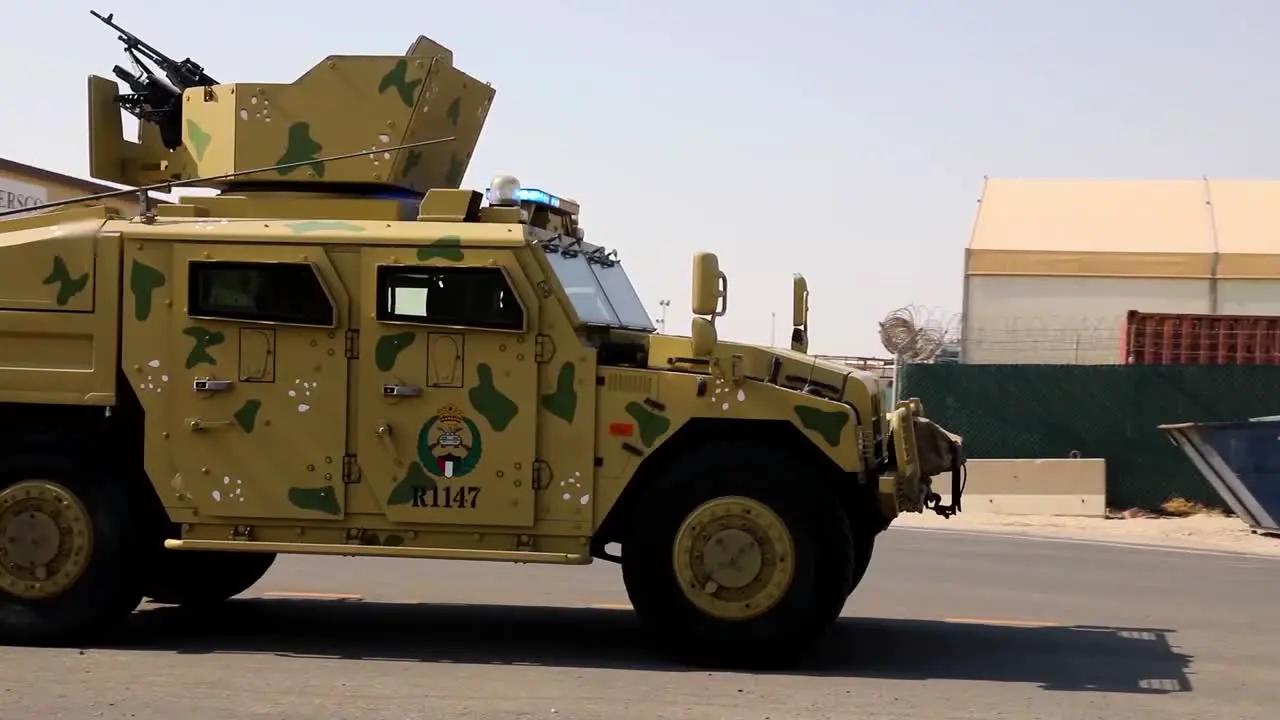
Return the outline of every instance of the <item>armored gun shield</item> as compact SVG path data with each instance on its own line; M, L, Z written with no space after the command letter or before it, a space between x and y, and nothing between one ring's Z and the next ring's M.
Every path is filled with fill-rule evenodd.
M155 126L140 122L137 143L122 138L121 111L115 99L120 89L114 81L96 76L90 78L91 169L96 178L132 186L223 175L261 168L267 170L207 184L217 188L265 184L384 184L418 192L433 188L459 188L496 91L453 66L452 51L421 35L403 56L329 56L289 84L237 83L188 88L182 96L182 148L166 149ZM451 143L381 152L377 150L442 137L455 137ZM364 157L325 162L321 158L370 150ZM293 167L277 167L311 160L315 162Z

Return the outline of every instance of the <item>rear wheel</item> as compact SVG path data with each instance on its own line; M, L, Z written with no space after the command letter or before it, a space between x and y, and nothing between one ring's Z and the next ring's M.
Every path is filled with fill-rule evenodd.
M91 471L75 457L24 455L0 462L0 639L7 644L36 645L72 645L87 642L131 613L142 600L137 570L143 555L145 534L133 495L101 466Z
M249 589L263 577L277 559L275 553L255 553L208 551L163 551L147 584L144 593L152 602L163 604L200 606L220 603Z
M769 666L787 663L819 638L842 606L851 567L847 521L822 479L801 459L783 449L761 449L758 444L723 442L702 447L671 466L646 492L622 551L623 578L638 616L688 659L699 663Z

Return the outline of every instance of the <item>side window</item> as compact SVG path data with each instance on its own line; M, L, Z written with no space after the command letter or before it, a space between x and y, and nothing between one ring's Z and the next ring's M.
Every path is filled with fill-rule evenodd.
M378 271L378 320L383 321L517 331L525 330L524 310L502 269L493 267L455 267L379 266Z
M191 261L189 267L188 316L238 321L261 322L309 326L332 327L336 326L336 314L333 304L313 266L309 263L277 262Z

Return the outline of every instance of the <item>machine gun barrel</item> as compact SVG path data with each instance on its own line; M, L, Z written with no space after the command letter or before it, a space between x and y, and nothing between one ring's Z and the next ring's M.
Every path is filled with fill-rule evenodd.
M164 74L179 93L188 88L193 87L218 85L217 81L207 74L201 65L194 62L189 58L179 61L173 59L114 22L114 13L103 15L91 9L91 14L118 33L118 38L125 46L126 52L150 75L149 71L137 56L142 55L155 64Z

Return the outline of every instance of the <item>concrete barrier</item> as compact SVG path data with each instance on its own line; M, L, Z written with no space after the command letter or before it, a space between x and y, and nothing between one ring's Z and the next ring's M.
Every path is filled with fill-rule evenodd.
M962 503L962 514L989 513L1008 515L1044 515L1106 517L1106 487L1105 460L1100 458L1056 459L968 459L967 464L967 481ZM935 491L943 495L943 502L948 504L951 481L949 474L933 478Z

